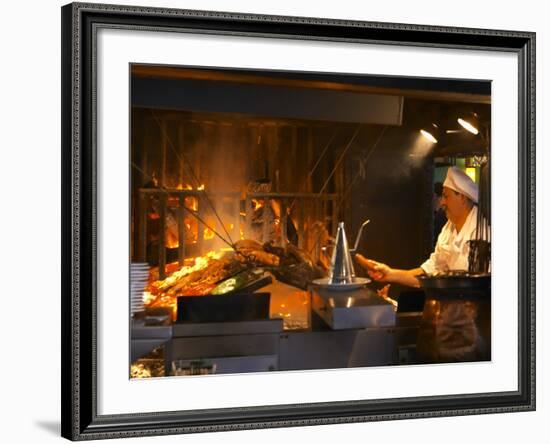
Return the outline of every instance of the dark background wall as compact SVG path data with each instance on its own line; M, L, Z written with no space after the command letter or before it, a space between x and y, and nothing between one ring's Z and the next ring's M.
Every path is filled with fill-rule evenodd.
M249 181L266 177L273 183L273 192L337 193L338 220L344 221L350 243L354 242L357 231L364 220L371 219L359 247L359 253L399 268L417 268L433 250L433 187L435 146L420 136L419 128L436 121L450 128L461 113L474 110L490 119L490 105L444 100L445 95L477 94L476 98L486 101L490 90L490 82L465 82L448 80L351 77L337 80L350 82L351 91L207 80L133 77L132 82L132 188L134 193L154 176L161 186L175 187L179 184L206 185L207 190L244 192ZM393 86L396 94L374 94L360 88L370 85L376 88ZM424 97L411 97L416 87ZM305 81L305 74L296 74L296 80ZM335 224L328 223L327 230L334 232ZM312 215L306 219L309 225L316 220ZM255 73L260 77L270 77L265 73ZM394 296L400 288L393 288ZM282 73L271 73L277 78Z

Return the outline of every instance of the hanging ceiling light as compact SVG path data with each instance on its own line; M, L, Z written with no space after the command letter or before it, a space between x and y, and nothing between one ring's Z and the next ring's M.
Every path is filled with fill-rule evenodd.
M439 131L439 127L435 124L432 123L431 126L426 129L424 128L419 130L423 137L424 137L434 144L438 143Z
M472 113L471 117L465 118L458 118L457 120L460 125L466 130L475 135L479 134L479 124L477 116L475 113Z

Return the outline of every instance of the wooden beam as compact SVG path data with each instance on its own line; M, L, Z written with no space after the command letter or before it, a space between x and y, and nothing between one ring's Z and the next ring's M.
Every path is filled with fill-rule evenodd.
M138 192L139 195L138 200L138 214L137 218L138 224L137 230L138 234L138 239L137 244L138 248L137 255L137 260L143 262L147 261L147 219L149 196L144 193Z
M166 246L165 248L166 240L166 193L159 194L159 243L158 247L159 253L159 279L162 280L166 278Z
M281 201L280 208L280 219L281 239L280 246L284 248L286 245L288 241L287 236L287 227L288 223L287 206L286 199L282 199Z
M296 79L262 75L256 75L252 73L239 73L216 69L216 70L169 67L149 65L138 65L134 64L131 71L133 76L148 78L183 79L189 79L209 81L219 81L235 83L277 86L357 92L369 94L389 95L430 100L452 101L491 104L491 95L477 94L448 91L435 91L394 87L384 87L338 81L302 79Z
M178 223L178 261L180 266L184 266L185 252L185 225L184 221L185 211L185 196L180 195L178 201L179 204L177 212L178 218L177 225Z

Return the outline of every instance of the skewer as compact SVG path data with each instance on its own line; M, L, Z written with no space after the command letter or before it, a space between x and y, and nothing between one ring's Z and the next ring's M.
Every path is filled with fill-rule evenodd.
M352 189L358 179L360 175L360 171L358 171L353 179L340 199L336 208L336 213L337 215L342 204L349 193ZM364 164L366 164L373 153L382 139L388 127L385 125L380 134L370 150L364 160Z
M350 184L342 196L339 201L333 209L333 219L336 219L338 216L340 208L343 202L353 187L358 178L360 173L359 174L359 170ZM382 139L388 127L385 125L380 134L367 155L365 159L366 163ZM321 236L320 232L314 245L319 242ZM347 150L353 141L357 133L356 133L348 145ZM337 224L337 220L333 220L333 225ZM319 194L320 195L324 189L324 186ZM334 169L329 178L331 177L335 169ZM360 127L358 127L357 132L359 131ZM309 251L312 252L313 248Z
M155 111L151 109L151 112L155 120L159 126L168 144L178 159L181 165L184 161L187 166L189 171L192 178L196 183L196 185L198 188L201 184L194 172L192 167L190 163L182 152L180 158L180 153L176 150L172 141L167 133L166 128L162 124ZM229 240L231 248L235 249L234 244L230 235L220 217L208 195L205 190L203 190L204 196L223 229Z
M209 225L202 219L196 213L190 209L186 207L183 208L187 211L203 224L222 240L225 243L235 250L234 244L228 241L223 237L213 228ZM131 162L132 166L150 179L152 178L133 162ZM162 188L158 188L158 191L162 192L168 195L171 193Z

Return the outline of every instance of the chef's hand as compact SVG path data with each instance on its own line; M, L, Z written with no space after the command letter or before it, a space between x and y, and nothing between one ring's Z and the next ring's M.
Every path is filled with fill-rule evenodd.
M356 254L355 257L358 263L365 269L366 269L370 277L377 281L382 282L388 282L391 274L392 269L388 266L382 263L371 260L366 258L359 254Z

